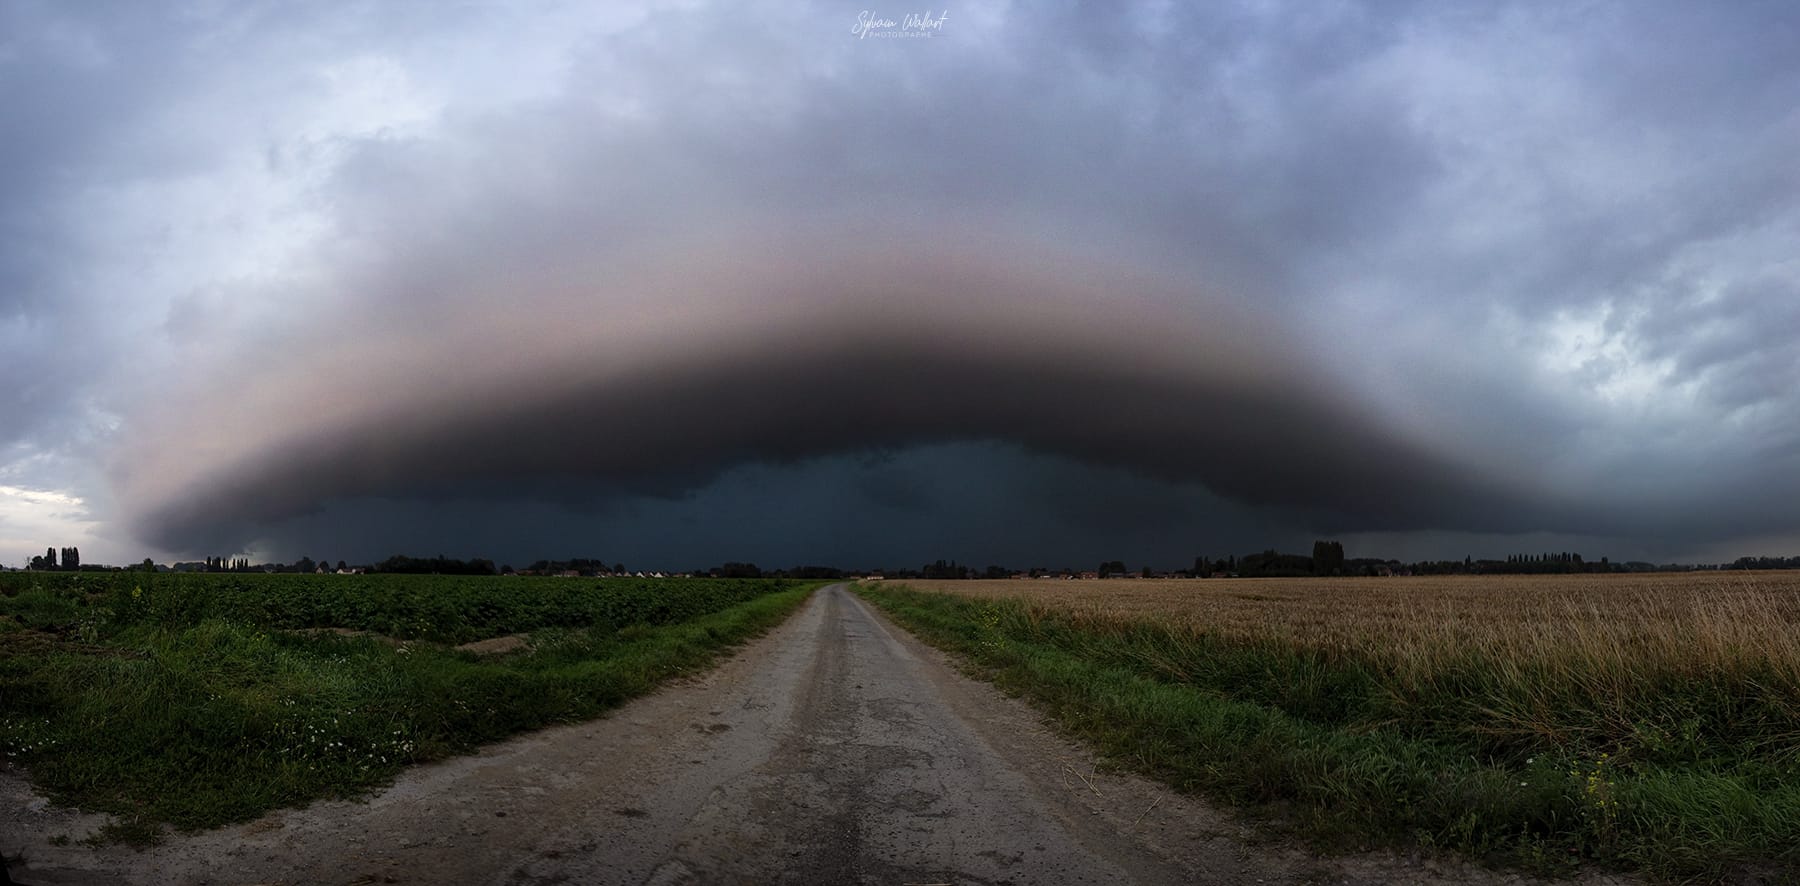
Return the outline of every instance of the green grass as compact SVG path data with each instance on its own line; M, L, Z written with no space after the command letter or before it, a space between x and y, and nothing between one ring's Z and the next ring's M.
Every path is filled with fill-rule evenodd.
M164 824L187 830L214 827L318 799L357 796L388 782L408 765L455 755L520 732L592 717L673 677L709 666L728 648L780 622L817 586L767 581L496 579L417 576L140 576L6 576L0 587L0 753L25 766L35 786L60 803L115 815L107 839L154 841ZM529 650L484 659L445 644L507 633L528 633ZM321 626L379 630L384 636L341 636L300 631Z
M1149 619L1107 620L1006 599L977 600L882 586L859 592L928 642L964 656L987 678L1049 712L1065 729L1123 763L1178 788L1242 804L1328 844L1372 842L1450 848L1496 863L1566 874L1581 865L1630 870L1669 880L1715 880L1755 873L1775 881L1800 880L1800 782L1792 719L1768 708L1771 687L1670 680L1634 707L1667 715L1641 724L1634 740L1598 745L1557 733L1536 741L1512 728L1484 729L1484 713L1465 699L1493 693L1496 684L1554 679L1519 662L1490 660L1477 653L1446 659L1428 683L1403 683L1381 656L1315 649L1270 638L1232 638L1173 628ZM1573 693L1548 685L1538 698L1569 698Z

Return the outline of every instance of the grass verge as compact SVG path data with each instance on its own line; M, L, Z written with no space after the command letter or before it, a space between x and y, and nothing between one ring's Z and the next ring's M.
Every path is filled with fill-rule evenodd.
M1393 683L1373 659L1342 653L1326 655L1300 645L1174 630L1149 619L1102 621L1010 599L974 599L888 586L860 588L858 592L927 642L962 656L997 685L1036 704L1071 733L1125 764L1178 788L1248 805L1325 842L1372 841L1454 849L1486 860L1561 875L1588 863L1673 880L1756 879L1767 882L1800 881L1800 777L1795 776L1794 741L1746 740L1740 730L1699 721L1678 753L1669 750L1659 724L1645 723L1644 741L1604 750L1574 742L1496 743L1454 698L1395 700ZM1728 708L1713 686L1671 683L1662 699L1673 712ZM1440 685L1449 696L1517 663L1464 657ZM1462 722L1445 722L1442 712L1453 708ZM1745 696L1768 688L1743 687Z
M544 627L531 631L529 650L501 657L482 657L429 641L286 630L197 610L193 619L124 618L114 589L95 594L41 586L0 598L0 752L26 768L36 788L56 802L116 816L101 839L154 842L167 824L188 831L248 820L270 810L327 798L354 797L386 783L408 765L452 756L523 731L590 718L675 676L706 669L735 645L780 623L818 584L765 584L725 592L697 586L707 612L675 604L665 622ZM689 591L673 584L662 591L594 589L612 598L645 593L680 595ZM529 594L534 586L514 583L504 593Z

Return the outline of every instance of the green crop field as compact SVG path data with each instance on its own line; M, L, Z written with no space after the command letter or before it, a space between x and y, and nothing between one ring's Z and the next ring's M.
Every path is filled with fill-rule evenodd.
M1067 729L1135 768L1180 788L1242 803L1326 839L1439 846L1558 874L1584 862L1676 879L1800 882L1800 572L1695 574L1334 579L921 582L863 587L860 592L925 639L963 655L988 677L1044 707Z
M0 575L0 753L57 802L115 815L104 839L154 841L165 825L192 830L250 819L270 809L362 793L385 783L409 764L447 757L524 730L589 718L676 675L704 667L727 648L775 624L801 602L814 585L768 580L531 578L388 575L180 575L137 573L4 573Z

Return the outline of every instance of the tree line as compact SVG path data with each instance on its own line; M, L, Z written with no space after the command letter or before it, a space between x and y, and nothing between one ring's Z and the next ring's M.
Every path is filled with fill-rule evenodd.
M66 547L59 549L50 546L42 556L34 556L30 559L28 569L44 571L79 571L81 567L79 551L78 547Z
M691 575L730 578L763 578L831 579L875 573L895 578L984 579L1099 576L1104 577L1312 577L1401 574L1428 575L1463 574L1546 574L1680 571L1719 569L1769 570L1800 569L1800 557L1742 557L1728 564L1655 564L1641 561L1617 562L1603 556L1594 561L1572 551L1512 554L1503 559L1472 559L1405 562L1393 559L1347 558L1342 542L1318 539L1309 555L1282 553L1275 549L1218 558L1195 556L1191 569L1164 571L1145 565L1135 569L1118 559L1101 561L1092 572L1038 567L1018 571L1001 565L974 566L943 558L914 569L856 569L811 565L765 570L753 563L736 561L692 570ZM629 574L623 563L587 558L536 561L520 572L485 558L458 559L441 556L426 558L396 555L364 567L303 557L293 563L252 563L249 557L207 557L202 561L175 563L175 571L244 573L249 572L308 573L342 571L457 575L568 574L599 576ZM28 560L26 569L42 571L114 571L122 567L83 563L78 547L49 548ZM156 572L161 568L148 558L124 569Z

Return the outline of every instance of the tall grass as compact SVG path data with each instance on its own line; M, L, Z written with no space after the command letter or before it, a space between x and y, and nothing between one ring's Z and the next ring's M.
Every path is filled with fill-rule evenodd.
M1061 711L1072 727L1172 782L1242 800L1298 803L1312 823L1329 829L1446 844L1550 867L1574 857L1674 876L1717 876L1743 865L1771 865L1794 874L1800 837L1800 580L1781 574L1695 576L1120 582L969 582L936 584L955 598L887 588L864 591L910 626L988 666L1007 684Z

